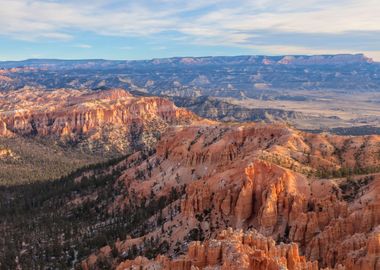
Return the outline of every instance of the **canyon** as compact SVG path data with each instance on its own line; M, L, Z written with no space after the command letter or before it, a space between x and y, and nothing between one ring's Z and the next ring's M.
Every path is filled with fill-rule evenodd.
M256 94L263 95L263 82L255 81L255 91L236 91L237 82L243 80L232 76L242 68L257 68L270 74L279 69L289 71L292 76L308 67L316 76L325 69L351 71L361 68L361 72L372 74L356 89L366 89L376 96L376 63L361 55L347 56L283 57L181 58L131 62L103 61L31 61L24 67L17 63L0 63L5 69L0 71L0 86L8 90L0 92L0 225L0 269L72 269L217 270L281 269L300 270L332 269L337 270L377 270L380 266L380 136L375 134L358 136L336 135L330 132L307 132L293 127L288 121L309 123L336 121L332 116L311 116L307 113L275 106L270 109L258 106L249 107ZM115 81L114 70L131 69L138 79L122 78ZM268 99L275 104L280 99L289 99L273 88L278 78L272 78L273 85L265 91L270 95L274 91L278 99ZM236 82L230 86L210 78L220 72L227 75L217 77ZM325 90L332 82L331 78L317 82L318 90ZM182 77L186 68L197 73L197 80ZM340 79L334 90L345 88L350 82ZM149 82L139 76L147 70L152 73ZM176 68L179 73L171 79L165 78ZM345 110L338 115L343 118L349 115ZM170 70L165 76L158 74L163 70ZM107 75L98 75L99 69ZM199 71L209 74L205 78ZM308 92L314 98L315 92ZM174 85L166 88L166 83Z

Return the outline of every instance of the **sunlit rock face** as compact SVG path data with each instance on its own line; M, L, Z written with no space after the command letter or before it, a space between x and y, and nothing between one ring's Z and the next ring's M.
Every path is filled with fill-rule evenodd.
M222 231L215 239L211 239L204 242L192 242L189 246L187 254L173 260L169 259L164 256L158 256L155 261L150 261L145 258L139 257L132 261L127 261L120 264L116 269L120 270L131 269L156 269L181 270L204 269L239 270L258 269L256 270L279 269L291 269L318 270L318 263L306 261L305 257L299 255L299 251L296 244L286 244L276 245L275 241L260 234L256 231L249 231L244 233L241 231L235 231L230 228Z
M150 229L140 237L127 239L116 243L120 253L128 252L133 245L144 251L146 239L156 239L168 246L164 256L151 260L141 257L121 263L118 269L204 269L318 269L322 268L341 269L376 269L378 261L378 242L380 178L377 174L360 183L360 176L356 176L355 181L360 184L354 193L351 189L352 182L345 179L322 179L315 176L318 171L343 168L350 166L375 167L380 165L379 152L379 136L346 137L323 134L316 135L297 131L282 125L250 124L227 124L211 123L207 125L195 125L169 129L156 145L154 154L139 163L125 170L120 178L121 194L109 207L109 211L117 212L131 205L131 193L134 201L148 201L152 196L169 198L174 189L182 193L180 199L173 201L158 214L149 219ZM104 256L104 252L98 251L82 264L87 267L96 261L97 256ZM138 153L126 159L125 164L131 164L140 158ZM163 224L155 228L159 216ZM180 257L178 251L186 252ZM222 232L231 227L232 231ZM248 238L253 241L240 240Z
M193 114L185 110L178 108L166 99L153 97L134 97L126 91L118 89L99 92L79 91L62 89L49 92L32 89L25 89L0 95L0 136L8 136L49 137L71 145L75 145L92 150L105 150L113 149L125 153L131 145L145 145L149 146L155 143L160 134L166 130L168 126L188 124L199 119Z

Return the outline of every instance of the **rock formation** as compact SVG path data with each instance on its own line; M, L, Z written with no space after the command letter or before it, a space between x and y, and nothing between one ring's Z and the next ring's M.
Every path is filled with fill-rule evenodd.
M318 263L306 261L305 257L299 255L299 251L296 244L284 244L276 245L275 241L260 234L256 230L251 230L244 233L241 231L234 231L230 228L221 232L216 239L211 239L204 242L194 242L190 243L187 254L178 258L172 260L162 256L157 257L155 261L150 261L145 258L139 257L134 260L121 263L116 270L139 269L194 270L199 269L241 270L282 269L297 270L295 269L312 270L318 270Z
M163 131L170 125L188 124L199 119L193 114L183 109L178 108L171 102L165 99L153 97L135 97L123 90L113 90L98 92L67 90L63 89L50 92L27 88L22 90L0 94L0 136L9 136L14 135L38 137L50 137L73 144L81 144L87 148L94 149L98 146L103 150L114 148L121 152L126 152L131 144L140 145L152 145Z
M118 177L107 192L115 197L102 203L98 210L105 208L108 216L116 217L127 213L123 210L159 206L153 214L137 217L143 220L143 228L133 228L130 236L118 240L113 247L104 246L81 263L84 269L96 268L99 258L108 258L113 253L128 255L133 248L133 255L144 255L149 238L166 254L151 260L141 257L125 260L127 256L114 258L112 264L119 269L226 269L315 269L322 268L354 270L359 269L374 270L379 268L380 198L380 136L362 136L354 137L304 133L280 124L236 123L221 123L204 120L164 99L153 97L136 97L122 90L91 92L60 89L52 92L24 89L19 91L0 94L0 133L2 137L13 136L53 139L57 142L90 149L115 149L126 152L134 146L147 146L106 170L118 172ZM99 190L86 195L86 201L98 207ZM77 198L67 202L64 207L80 205L84 200ZM9 150L4 150L0 156L10 156Z
M265 266L269 269L317 269L316 261L320 268L353 269L377 269L377 229L380 223L379 203L380 179L379 175L355 176L351 179L322 179L316 178L320 170L333 171L349 167L369 168L374 172L379 168L380 160L378 154L380 149L379 136L355 137L345 137L322 134L317 135L298 132L280 125L249 124L223 125L216 124L207 126L194 126L168 130L157 145L155 153L147 159L125 171L119 180L124 186L123 194L136 194L136 201L153 196L168 196L173 189L184 189L183 196L163 209L164 224L141 237L124 240L118 245L120 252L127 252L133 244L144 249L144 239L152 237L169 243L169 249L166 255L177 258L169 261L166 257L158 257L155 262L142 258L121 265L126 268L135 264L152 269L212 269L205 266L219 265L219 269L260 269ZM225 245L217 240L222 230L229 227L246 231L252 228L258 231L253 235L273 238L279 246L277 250L283 248L288 251L278 251L285 259L273 260L270 253L262 251L247 251L250 256L244 255L248 247L230 248L239 254L231 262L223 252L210 247ZM110 211L117 211L130 203L128 196L121 195L110 207ZM178 242L189 252L182 259L178 258ZM260 266L254 259L256 255L270 258L257 260L264 263ZM130 164L136 161L137 155L132 155L125 163ZM204 244L199 243L189 244L194 239L207 239ZM306 259L298 258L298 250ZM296 259L289 259L288 253L293 254ZM236 263L247 268L237 268ZM280 245L281 241L290 245ZM155 216L149 221L154 222Z

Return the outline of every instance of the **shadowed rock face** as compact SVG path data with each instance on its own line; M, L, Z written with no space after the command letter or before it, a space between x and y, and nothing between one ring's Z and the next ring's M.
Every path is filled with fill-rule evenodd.
M125 152L133 145L152 145L160 134L170 125L188 124L198 119L194 114L176 107L172 102L165 99L153 97L134 97L124 90L111 90L100 92L92 92L69 90L58 90L50 92L46 92L33 89L25 89L0 95L0 136L51 137L66 143L77 144L90 150L104 150L115 149L120 152Z
M207 126L182 127L169 130L157 145L155 153L137 166L126 170L119 179L124 186L122 194L135 194L136 201L153 196L167 196L174 188L185 187L183 196L169 205L162 211L163 225L151 228L143 236L118 242L116 246L120 253L127 252L134 245L144 250L145 239L158 238L161 243L166 242L169 248L165 254L176 258L157 257L155 261L140 258L122 263L118 269L141 269L188 269L253 269L313 269L329 267L339 269L376 269L378 262L378 227L380 222L379 201L380 176L375 176L360 186L351 201L346 199L347 188L342 188L346 180L342 179L321 180L311 176L317 170L353 166L359 162L363 167L379 166L380 137L376 136L358 137L353 138L327 135L315 135L299 132L281 125L245 124L224 125L211 124ZM119 211L131 203L129 197L121 195L109 207L110 211ZM97 257L107 255L106 248L82 263L84 268L93 264ZM253 227L257 232L221 232L228 227L238 230L248 231ZM187 251L186 255L177 257L181 246ZM157 217L152 215L149 224L155 224ZM125 163L130 164L138 156L132 156ZM205 243L191 243L192 240L205 240ZM253 238L252 242L246 242L244 237ZM281 246L280 242L290 243Z

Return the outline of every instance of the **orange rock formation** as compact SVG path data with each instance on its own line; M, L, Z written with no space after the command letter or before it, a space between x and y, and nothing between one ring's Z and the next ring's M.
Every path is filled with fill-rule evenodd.
M117 243L117 249L122 255L134 245L143 249L144 239L155 237L168 243L167 255L151 260L141 257L121 263L117 269L211 269L315 269L322 268L354 270L377 270L380 266L380 176L376 173L380 167L380 136L368 136L356 137L304 133L282 125L269 125L249 123L241 124L224 124L203 120L165 99L153 97L134 97L122 90L113 90L102 92L87 92L63 89L50 92L26 89L18 91L0 94L0 136L35 136L83 142L92 147L98 143L104 147L115 147L123 152L136 141L154 148L151 155L140 159L141 153L137 152L121 162L128 165L115 186L119 192L114 202L109 207L109 213L120 214L132 202L148 202L151 197L168 197L173 190L184 192L181 198L172 202L162 210L163 226L157 226L158 215L151 216L145 234L140 237L123 239ZM369 176L355 176L350 179L322 179L315 177L326 172L339 172L350 168ZM99 254L106 255L110 252L110 247L105 247L82 263L84 268L93 265ZM192 242L194 232L204 242ZM178 250L187 251L185 256L178 256Z
M172 260L164 256L157 257L155 261L150 261L143 257L139 257L132 261L127 261L121 264L116 268L117 270L138 269L156 269L177 270L210 269L233 270L265 270L287 269L292 270L300 269L307 270L318 270L318 263L306 261L305 257L299 255L299 251L296 244L284 244L276 245L275 241L260 234L256 231L248 231L244 233L241 231L234 231L230 228L221 232L216 239L211 239L204 242L192 242L189 246L187 254L176 259Z
M140 139L148 145L156 142L153 133L161 133L170 125L188 124L200 118L183 109L177 107L170 101L162 98L150 97L134 97L124 90L113 90L98 92L92 92L60 89L50 92L33 89L24 89L17 91L0 94L0 136L20 135L25 136L54 137L59 139L77 142L87 139L90 145L100 141L98 144L107 144L113 146L125 152L129 145Z
M124 184L126 194L136 193L137 199L148 198L152 193L159 197L168 195L172 189L186 186L184 195L162 211L165 221L163 227L154 229L142 237L123 241L118 246L120 252L127 252L132 245L143 246L143 238L157 237L169 243L170 249L167 255L177 257L174 245L178 242L188 247L188 254L180 259L169 260L160 256L154 262L143 258L125 262L120 267L143 265L143 269L208 269L285 269L317 269L316 262L320 268L376 270L379 264L378 239L378 228L380 224L380 176L376 175L362 183L354 193L349 193L349 183L359 183L364 176L355 176L353 180L339 179L319 179L314 176L317 170L328 170L348 167L379 168L380 136L345 137L322 134L317 135L299 132L281 125L247 124L213 124L208 126L196 126L175 128L167 132L157 145L156 153L141 163L126 170L119 180ZM237 254L232 261L222 251L208 248L212 244L229 246L218 237L233 234L220 231L229 227L238 230L248 231L252 228L258 231L253 236L275 239L279 245L272 244L274 250L282 250L279 257L273 257L268 250L240 243L237 248L225 249ZM130 198L120 195L109 210L116 211L129 203ZM207 242L190 244L189 236L194 229L201 233ZM134 154L125 162L130 164L137 158ZM136 172L142 173L144 177L136 179ZM264 262L261 267L256 260ZM348 188L341 187L347 182ZM290 245L280 245L281 241ZM298 253L307 258L302 259ZM179 212L172 210L180 208Z

